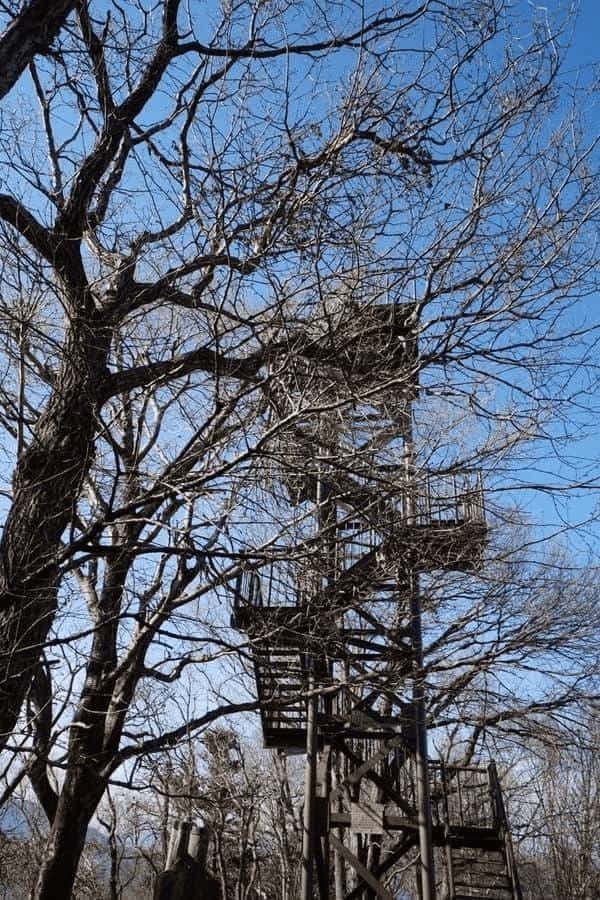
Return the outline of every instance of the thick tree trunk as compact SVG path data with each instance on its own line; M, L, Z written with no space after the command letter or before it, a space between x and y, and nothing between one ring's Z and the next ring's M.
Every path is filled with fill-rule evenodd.
M120 743L127 707L139 673L135 667L120 685L115 686L114 679L117 657L118 612L128 571L133 555L125 533L132 525L124 525L122 535L124 545L122 551L109 563L100 600L103 620L99 620L94 634L79 704L70 729L69 748L65 782L56 807L35 894L35 900L58 900L70 897L89 823L106 788L109 772ZM121 704L109 715L115 689Z
M0 98L7 94L33 59L36 54L44 53L51 45L75 5L75 0L31 0L15 18L9 27L0 38Z
M108 347L102 331L82 324L79 328L73 325L65 343L65 359L50 400L39 420L33 440L18 462L14 482L13 502L4 527L0 551L0 748L11 734L35 671L40 652L56 613L59 568L57 558L63 533L71 520L83 480L92 462L99 391L103 385Z
M49 834L33 900L68 900L72 895L73 887L80 859L84 846L89 823L106 788L107 780L82 767L68 773L58 804L54 822Z

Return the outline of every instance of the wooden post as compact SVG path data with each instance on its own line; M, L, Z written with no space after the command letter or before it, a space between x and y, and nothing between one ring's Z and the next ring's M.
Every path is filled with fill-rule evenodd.
M420 853L419 876L418 880L422 900L435 900L435 883L428 762L427 729L425 706L424 666L422 634L422 615L418 576L413 560L407 573L410 597L411 637L413 660L413 698L415 713L416 749L415 754L417 813ZM406 490L406 503L407 523L413 523L417 512L414 493L415 455L412 428L412 410L408 403L404 416L404 443Z
M317 751L316 713L317 698L314 694L315 680L312 670L309 674L309 696L306 704L307 710L306 764L305 775L303 821L302 860L301 900L312 900L315 852L315 809L316 787Z
M454 865L450 836L451 826L449 804L448 800L449 796L449 786L445 762L441 762L440 767L441 782L443 795L444 833L444 840L446 864L447 876L447 889L448 897L453 898L455 894L454 877Z
M333 851L334 855L334 872L335 900L343 900L345 893L345 870L343 858L336 846ZM333 786L335 791L343 774L339 770L340 763L347 764L345 756L341 761L339 756L332 771L334 781ZM339 843L342 843L343 833L341 827L332 831ZM341 811L341 801L336 795L336 802L337 810Z
M330 858L329 833L329 806L331 786L331 748L326 748L318 749L317 764L316 802L315 815L315 843L318 887L321 900L329 900Z
M414 678L413 697L415 709L416 729L416 749L415 756L419 842L421 856L420 861L420 873L422 900L435 900L435 884L431 816L428 762L427 731L425 708L424 674L421 623L421 610L417 579L417 575L412 574L413 583L411 591L411 618L414 661Z

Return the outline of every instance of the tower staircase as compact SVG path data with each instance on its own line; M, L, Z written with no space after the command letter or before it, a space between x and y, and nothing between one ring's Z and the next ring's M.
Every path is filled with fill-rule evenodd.
M415 469L412 446L411 404L418 395L416 368L417 352L413 310L400 304L396 314L387 303L358 351L343 350L365 383L374 377L368 364L378 327L391 327L400 350L387 355L387 363L404 374L391 404L389 386L371 393L364 409L356 402L344 421L325 430L310 419L296 424L279 446L283 460L281 479L293 504L314 506L316 523L313 551L241 571L233 589L232 626L246 634L260 708L265 746L289 753L307 752L307 779L303 900L314 896L347 900L394 899L396 872L413 863L412 897L442 900L522 900L496 768L460 767L429 761L423 752L424 704L420 689L421 671L419 573L437 570L470 573L481 569L487 540L483 487L478 473L433 474ZM282 417L289 412L294 387L307 391L315 377L301 367L273 392ZM378 438L357 456L354 469L335 460L351 459L349 448L368 418L377 420ZM344 353L332 352L326 381L338 399L346 377L334 374ZM319 455L332 462L313 466L316 445L330 448ZM423 848L428 842L430 858L426 861ZM400 455L402 466L389 464Z

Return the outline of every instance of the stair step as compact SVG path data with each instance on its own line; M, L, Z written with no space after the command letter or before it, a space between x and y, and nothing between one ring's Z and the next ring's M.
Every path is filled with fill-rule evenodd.
M286 658L288 659L283 659L264 657L255 658L255 664L262 668L268 668L273 670L282 671L292 670L293 671L302 671L303 668L298 659Z
M462 898L469 898L469 900L481 900L481 898L486 898L486 900L507 900L508 897L512 900L513 893L510 887L503 887L491 886L483 888L470 888L463 886L455 886L455 892L453 896L453 900L462 900Z
M269 718L268 720L270 727L282 730L289 729L299 730L304 728L306 724L304 720L295 718L286 719L276 718Z
M257 666L258 670L266 674L270 673L274 676L284 676L291 673L297 677L304 677L304 672L298 667L294 668L289 666L283 667L273 666L266 663L262 663Z
M297 671L295 672L288 669L284 670L274 670L268 666L263 668L259 668L260 675L264 680L280 681L284 679L293 677L297 680L303 678L303 673Z
M454 867L454 877L455 883L471 886L479 886L479 882L487 884L500 884L504 885L508 884L508 875L505 869L496 871L479 869L470 871L458 871Z
M283 662L260 658L255 660L255 664L257 668L279 672L292 671L302 672L302 667L295 661L291 661Z
M466 860L463 858L456 859L454 856L452 857L455 868L478 868L485 867L493 871L501 870L506 872L506 865L504 859L500 858L496 860L491 860L484 857L473 858Z
M483 894L477 893L469 893L455 892L453 896L453 900L512 900L513 895L512 890L508 889L501 894L496 893L492 894L487 893Z
M300 666L301 660L297 650L297 648L293 653L286 654L272 652L270 653L265 652L255 653L255 659L263 661L262 660L281 665L288 665L292 664Z
M496 860L492 860L482 857L465 860L460 858L456 859L453 855L452 859L454 867L458 869L471 869L475 868L479 869L483 868L492 871L501 871L506 872L506 864L503 858L499 858Z
M275 718L269 719L272 727L284 728L285 727L301 728L304 724L304 720L297 718L292 718L286 719L277 717Z
M277 669L267 665L261 665L256 667L256 668L264 677L279 678L290 676L294 676L296 678L304 679L305 675L302 671L288 668Z
M295 701L290 700L284 696L279 696L277 699L280 704L279 708L275 710L266 710L265 712L271 715L275 715L280 712L293 712L298 715L305 716L305 706Z
M505 866L494 868L480 866L466 867L460 867L455 865L453 868L458 878L470 876L475 877L491 877L495 878L502 877L507 878L508 876L507 870Z

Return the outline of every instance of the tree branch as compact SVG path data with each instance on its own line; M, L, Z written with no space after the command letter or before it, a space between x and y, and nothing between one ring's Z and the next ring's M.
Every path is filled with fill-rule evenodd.
M153 95L170 61L178 54L176 22L179 0L167 0L163 17L163 35L139 82L128 97L117 107L109 111L104 128L94 148L82 164L75 179L72 192L63 213L56 222L56 233L64 232L71 237L81 237L87 225L87 207L100 181L118 150L125 134L134 119Z
M57 242L50 231L43 226L18 200L8 194L0 194L0 217L17 230L46 261L55 267L59 253Z
M240 379L250 379L255 377L265 361L264 352L261 351L245 358L239 358L224 356L207 348L200 347L194 350L167 360L132 367L123 371L110 374L105 380L102 392L102 403L119 393L125 393L137 388L183 377L193 372L202 371Z
M55 39L68 16L75 6L75 0L31 0L0 38L0 99L10 91L21 75L37 54L44 53Z
M221 718L245 712L252 712L258 710L259 704L257 700L240 703L227 703L213 708L201 716L195 718L174 729L147 741L125 747L114 756L110 764L110 771L114 771L128 759L142 755L159 752L170 746L175 746L178 742L192 733L206 727Z
M385 16L377 16L351 33L332 37L323 41L288 43L277 46L270 45L256 39L241 47L217 47L204 44L198 41L191 41L180 46L180 52L184 53L193 51L209 57L268 59L291 55L311 55L348 47L364 46L372 39L381 38L381 32L389 29L390 33L396 31L399 27L404 28L417 20L426 10L429 3L425 2L411 11Z

